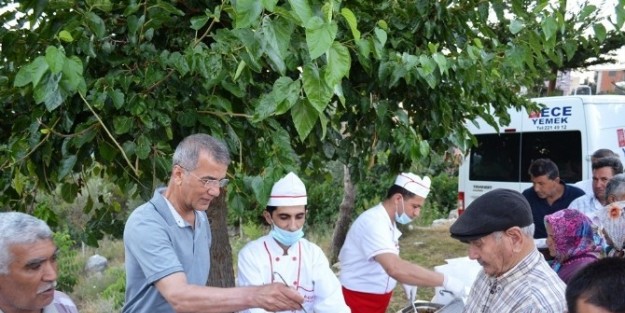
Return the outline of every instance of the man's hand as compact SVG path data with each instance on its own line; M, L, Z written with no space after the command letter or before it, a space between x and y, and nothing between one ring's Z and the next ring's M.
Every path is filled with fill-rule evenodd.
M258 286L259 290L255 297L255 301L258 305L257 307L263 308L264 310L273 312L280 311L301 310L304 299L303 296L293 289L281 283L273 283L268 285Z
M461 298L465 296L465 287L464 283L457 279L448 275L444 276L443 288L448 291L452 293L453 293L454 297Z

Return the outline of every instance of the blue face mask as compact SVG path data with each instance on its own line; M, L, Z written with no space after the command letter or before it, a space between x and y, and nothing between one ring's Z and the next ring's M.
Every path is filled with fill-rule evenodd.
M396 205L395 218L396 222L400 223L401 224L407 224L411 223L412 219L405 213L405 210L403 202L403 196L402 199L402 209L403 213L400 215L398 215L398 212L397 207Z
M277 241L282 244L286 246L290 246L296 243L300 239L304 236L303 227L293 232L282 229L278 227L274 224L272 224L272 229L269 234Z

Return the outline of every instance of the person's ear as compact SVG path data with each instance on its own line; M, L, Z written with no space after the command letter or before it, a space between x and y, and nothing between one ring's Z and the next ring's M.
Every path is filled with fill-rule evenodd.
M513 252L519 252L522 250L523 244L526 239L520 227L516 226L513 226L505 231L505 235L510 238L511 242L512 242Z
M264 211L263 212L263 217L264 217L266 222L270 225L274 224L273 223L270 212L266 210Z
M182 181L183 172L184 170L181 166L177 165L175 165L172 170L172 177L177 185L181 185Z

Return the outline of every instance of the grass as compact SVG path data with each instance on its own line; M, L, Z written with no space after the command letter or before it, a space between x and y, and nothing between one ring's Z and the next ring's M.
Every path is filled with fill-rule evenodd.
M119 277L123 276L123 242L119 240L105 240L100 242L100 249L87 248L77 256L79 264L84 264L88 256L97 253L109 259L109 267L102 275L80 275L78 283L70 295L78 305L81 313L106 313L115 312L115 302L121 300L114 297L106 297L107 289L115 284ZM400 240L400 254L401 258L431 269L435 266L445 264L445 259L466 256L466 245L450 238L448 228L444 226L436 227L428 227L412 226L414 227L402 229L403 234ZM332 233L332 227L328 226L306 230L306 237L317 244L327 253L329 252ZM387 313L394 313L405 307L407 303L402 286L398 284L394 291ZM433 297L434 289L423 287L418 289L417 299L429 301ZM245 231L253 237L265 234L268 229L251 227ZM244 243L240 240L234 240L232 244L234 258Z
M119 311L115 307L117 303L123 302L123 296L118 293L110 296L107 290L110 286L114 286L117 281L125 276L124 267L124 249L122 240L110 240L106 239L99 242L99 248L85 247L77 256L78 262L84 266L88 258L95 254L103 255L108 261L107 269L102 274L88 274L82 271L75 286L73 292L69 295L77 305L81 313L109 313Z

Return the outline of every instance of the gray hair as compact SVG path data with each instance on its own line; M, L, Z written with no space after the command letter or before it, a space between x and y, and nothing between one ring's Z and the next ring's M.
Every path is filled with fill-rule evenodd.
M529 225L524 227L520 227L521 230L524 235L528 237L533 238L535 229L535 225L533 223ZM494 237L496 240L500 240L503 237L504 231L495 231L497 232L493 232Z
M201 152L207 152L212 157L215 162L225 165L229 165L231 161L229 151L224 142L206 134L193 134L183 139L178 145L173 156L173 166L178 165L187 170L194 170L197 166L199 158Z
M608 199L611 195L617 198L621 198L625 197L625 174L621 173L614 176L609 180L606 186L605 193L606 201L610 201Z
M10 252L10 247L17 244L32 244L42 240L52 240L53 233L47 224L42 220L27 214L18 212L2 212L0 215L0 275L4 275L9 273L9 266L12 261L13 256Z

